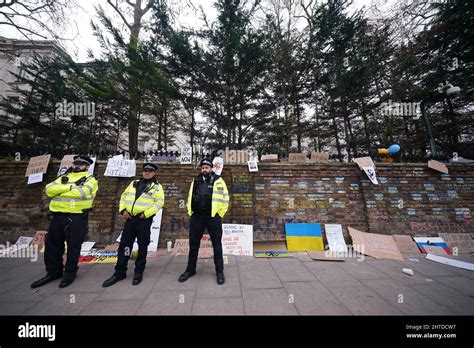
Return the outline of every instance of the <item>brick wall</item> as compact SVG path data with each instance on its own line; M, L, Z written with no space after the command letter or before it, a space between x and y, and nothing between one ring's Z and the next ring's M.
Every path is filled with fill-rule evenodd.
M435 235L439 232L474 232L474 224L470 214L474 209L474 165L449 165L450 174L446 175L430 170L423 164L377 164L377 175L380 185L373 185L355 164L297 165L260 163L258 173L248 173L246 166L226 166L223 175L231 195L231 207L223 222L254 224L254 240L271 240L284 239L284 221L331 223L341 223L346 236L348 226L375 233ZM43 183L28 185L24 176L27 162L0 162L0 242L15 241L21 235L33 235L35 231L47 228L46 214L49 201L43 192L45 184L53 180L60 162L56 161L50 163ZM164 187L166 198L160 244L165 240L186 237L189 225L185 204L191 178L199 172L188 165L160 164L159 180ZM106 165L105 160L96 164L95 174L99 182L99 190L89 219L90 239L103 245L111 242L117 237L123 226L123 221L117 213L119 196L133 178L112 178L103 176ZM136 166L141 169L141 162Z

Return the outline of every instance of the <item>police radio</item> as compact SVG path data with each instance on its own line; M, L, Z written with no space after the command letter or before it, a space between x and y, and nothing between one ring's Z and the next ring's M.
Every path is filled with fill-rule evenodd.
M68 179L67 174L71 173L73 170L72 166L68 168L61 176L61 183L63 184L67 184L69 180L69 177Z

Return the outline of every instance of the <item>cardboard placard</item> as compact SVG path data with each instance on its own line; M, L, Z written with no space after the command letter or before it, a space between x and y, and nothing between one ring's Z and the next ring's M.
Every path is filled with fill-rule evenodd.
M307 253L313 260L326 261L345 261L345 258L339 257L334 257L328 256L326 255L326 251L310 250L312 251L307 251Z
M448 170L447 166L443 163L433 160L429 160L428 163L428 167L435 170L445 174L448 174Z
M306 162L307 160L307 155L303 153L290 153L289 155L289 159L288 159L290 163L299 163Z
M383 258L388 259L399 260L403 261L403 257L396 245L394 238L390 235L384 235L372 233L367 233L348 227L349 233L351 235L353 242L353 246L356 250L361 252L366 255L379 259Z
M119 243L116 243L108 245L104 248L104 251L108 251L109 252L113 251L117 251L119 246Z
M272 242L274 241L255 241L253 245L254 252L254 256L258 258L263 257L263 258L284 257L293 257L289 253L286 247L286 243L283 241L278 242L278 241Z
M410 235L392 235L398 248L403 256L407 257L415 255L420 254L420 251L413 239Z
M329 155L328 153L320 152L313 151L311 154L311 161L319 163L328 163L329 161Z
M366 157L354 158L353 161L358 164L359 168L368 167L375 167L375 165L371 157L367 156Z
M223 234L222 238L223 254L230 255L238 255L253 256L253 225L235 224L222 224Z
M209 235L204 235L200 242L200 247L198 255L198 258L213 258L213 252L212 243L210 239ZM189 239L176 239L173 247L172 256L185 255L189 255Z
M65 155L62 159L60 165L58 169L57 176L63 175L72 165L73 163L73 159L75 155Z
M328 242L329 248L333 252L340 252L347 253L348 251L346 243L343 236L342 230L342 226L339 224L325 224L325 232L326 238Z
M276 154L268 154L266 155L262 155L260 161L263 162L278 162L278 155Z
M364 171L369 179L373 184L378 184L378 183L375 170L375 165L371 157L365 156L367 157L362 157L353 159L354 162L358 165L360 169Z
M33 174L44 173L46 173L51 156L51 154L47 154L49 155L44 155L40 156L32 157L30 159L26 170L25 177L27 177Z
M458 253L474 253L474 241L470 233L438 233L438 236L442 238L451 249L456 248Z

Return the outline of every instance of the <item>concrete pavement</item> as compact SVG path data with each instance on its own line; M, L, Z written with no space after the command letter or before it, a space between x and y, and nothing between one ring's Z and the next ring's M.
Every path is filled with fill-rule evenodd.
M216 282L212 259L198 259L198 274L182 284L177 279L185 269L187 257L166 255L157 259L148 259L143 282L137 286L132 286L133 265L131 260L127 278L111 287L103 288L101 283L113 273L113 264L81 265L75 283L63 289L58 288L59 280L37 289L30 289L30 283L45 274L42 258L35 262L25 259L0 259L0 315L266 315L474 315L474 272L443 265L427 260L421 255L417 257L418 262L407 260L403 261L379 260L367 257L361 263L355 258L340 262L312 261L306 253L294 253L294 258L277 258L271 259L240 256L228 256L229 263L225 267L226 283L220 287ZM410 276L402 273L402 268L412 268L416 275ZM465 261L473 262L474 257L464 256Z

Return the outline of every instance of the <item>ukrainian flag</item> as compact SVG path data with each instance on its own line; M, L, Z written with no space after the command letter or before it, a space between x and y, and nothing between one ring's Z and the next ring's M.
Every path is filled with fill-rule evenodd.
M322 230L320 224L302 223L285 223L286 238L288 251L291 252L313 250L324 250L324 245L322 237Z

